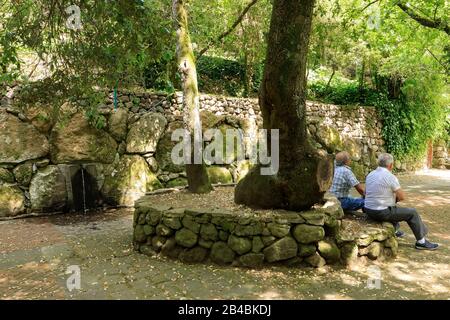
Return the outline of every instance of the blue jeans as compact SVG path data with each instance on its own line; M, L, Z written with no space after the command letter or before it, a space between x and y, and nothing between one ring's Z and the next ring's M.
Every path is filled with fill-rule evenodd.
M341 201L341 206L343 210L350 211L355 211L363 208L364 207L365 199L363 198L358 198L346 197L344 198L339 198L340 203Z

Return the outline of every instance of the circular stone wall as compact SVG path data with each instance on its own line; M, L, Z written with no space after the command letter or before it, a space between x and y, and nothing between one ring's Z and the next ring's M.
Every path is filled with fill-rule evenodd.
M136 202L133 225L134 230L133 239L135 250L150 256L160 254L189 263L212 263L248 267L259 267L266 264L283 264L289 266L307 266L320 267L324 265L341 263L347 265L356 264L361 257L372 260L395 256L397 249L397 245L392 224L381 224L345 219L342 209L337 199L327 195L323 204L305 212L293 212L282 210L252 210L246 207L235 205L232 198L234 187L221 187L207 195L193 195L184 190L166 194L159 192L147 195ZM226 202L223 208L217 207Z

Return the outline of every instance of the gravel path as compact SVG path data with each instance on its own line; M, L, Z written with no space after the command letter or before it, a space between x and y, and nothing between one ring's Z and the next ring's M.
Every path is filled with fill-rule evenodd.
M327 267L320 269L290 269L283 267L273 267L260 270L250 270L204 265L188 265L161 257L151 258L135 253L131 247L132 213L129 209L113 210L101 214L85 215L67 215L0 222L0 299L221 299L450 299L450 171L431 170L414 175L400 176L400 181L410 197L404 204L418 208L429 227L431 240L439 242L441 246L440 250L433 252L419 252L412 247L414 239L406 224L401 225L407 236L400 240L400 252L398 258L390 263L379 263L352 270L348 270L338 267ZM67 268L74 265L79 266L81 273L81 289L69 291L65 285L70 274L66 274ZM375 266L382 276L379 288L371 288L369 279Z

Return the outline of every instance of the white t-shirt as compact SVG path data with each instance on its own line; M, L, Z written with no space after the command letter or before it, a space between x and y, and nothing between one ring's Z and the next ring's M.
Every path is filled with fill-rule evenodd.
M396 206L396 197L395 192L399 190L401 187L397 178L387 169L382 167L378 167L378 168L370 173L366 178L366 188L365 207L372 210L384 210L391 206Z

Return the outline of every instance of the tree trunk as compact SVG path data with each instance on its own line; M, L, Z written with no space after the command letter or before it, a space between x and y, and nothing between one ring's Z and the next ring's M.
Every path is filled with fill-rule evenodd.
M188 24L187 13L185 7L186 0L173 0L173 16L177 31L177 52L178 68L182 77L183 97L184 123L187 131L191 140L191 152L190 163L186 163L186 172L188 181L189 191L196 193L206 193L212 190L205 163L203 161L203 152L201 136L202 130L199 107L200 104L199 97L195 59L188 29Z
M259 98L265 129L279 129L279 172L274 175L260 175L260 165L254 167L250 172L238 185L235 192L235 202L242 204L265 208L280 208L292 210L304 210L322 201L324 194L331 185L333 170L333 165L331 157L314 149L309 142L306 126L306 63L314 3L314 0L275 0L273 9L269 34L265 70Z

